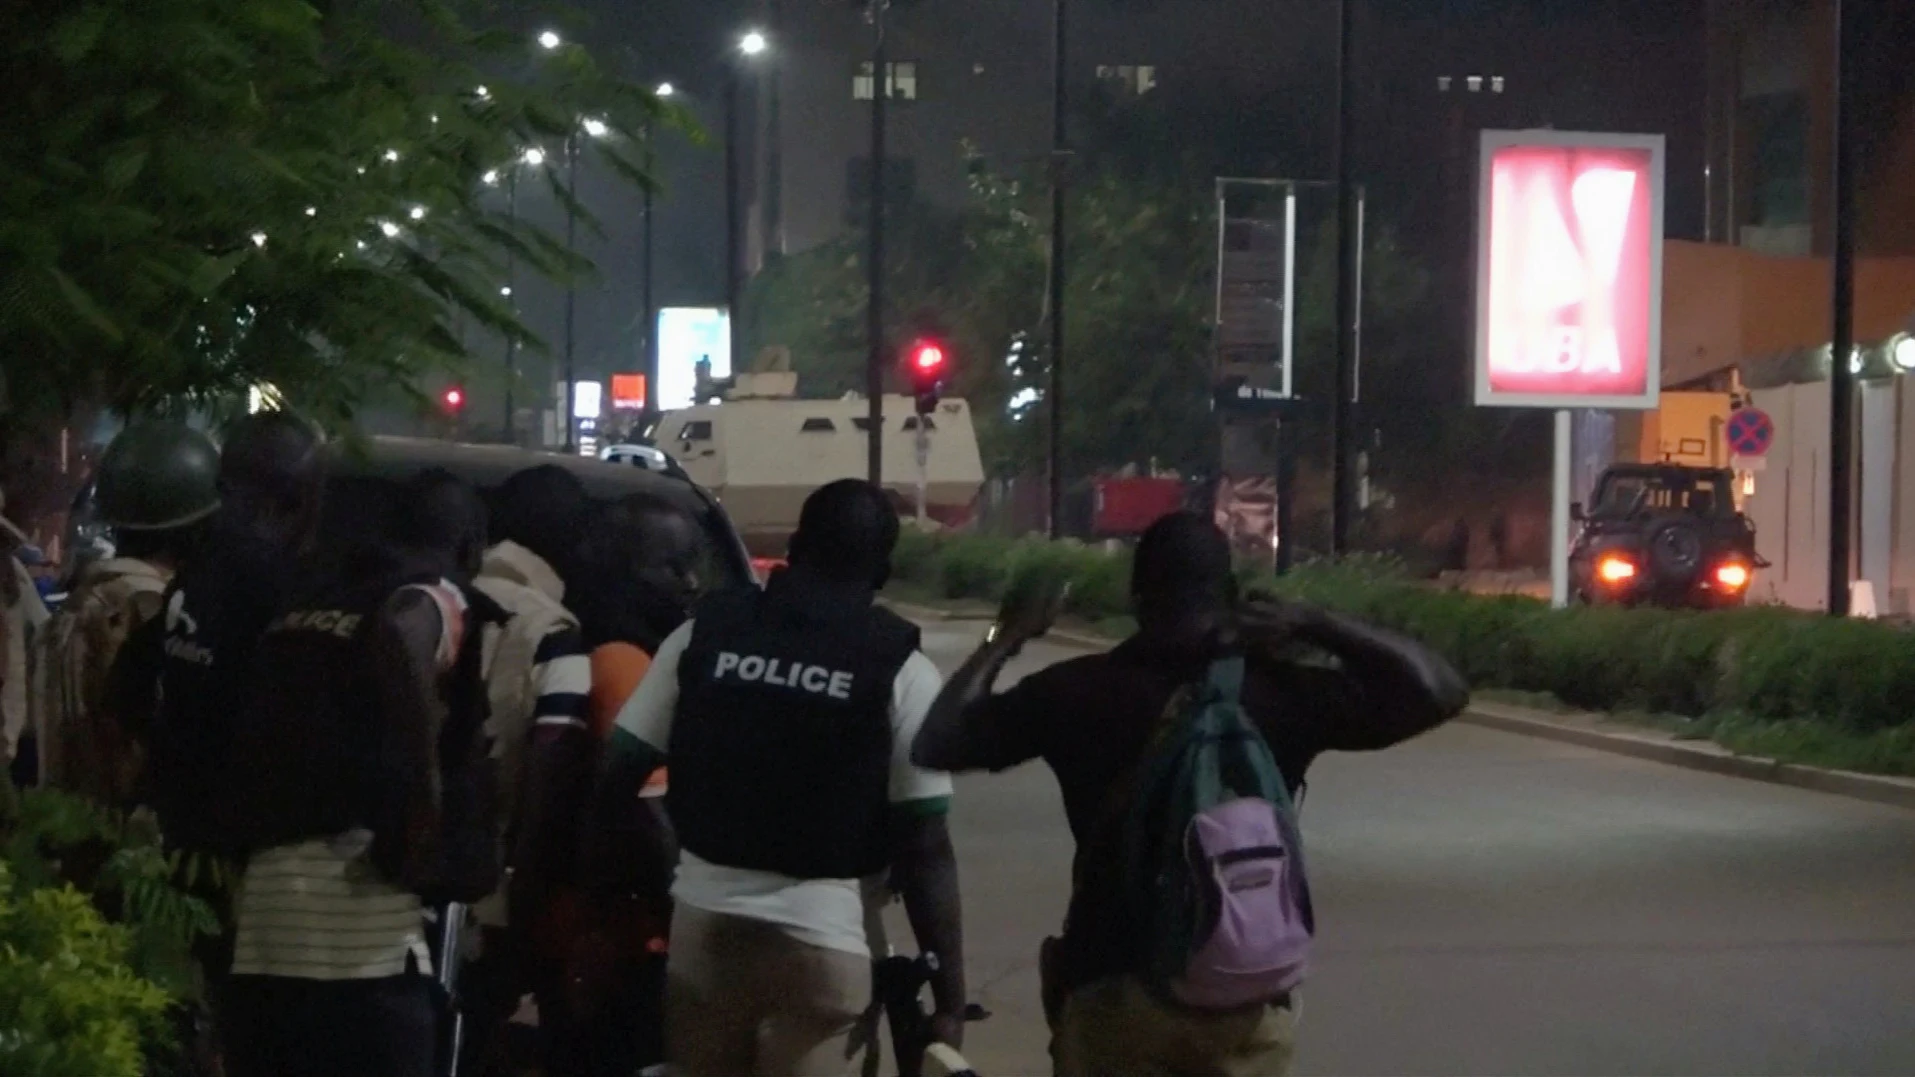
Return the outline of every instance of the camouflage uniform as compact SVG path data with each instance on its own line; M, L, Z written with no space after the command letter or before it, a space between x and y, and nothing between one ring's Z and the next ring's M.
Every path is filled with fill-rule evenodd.
M41 751L41 779L44 784L86 796L105 804L122 805L130 801L141 763L139 746L118 714L112 713L106 698L110 673L123 643L136 627L161 611L171 572L148 562L129 558L114 558L89 565L35 644L36 658L41 665L32 709Z

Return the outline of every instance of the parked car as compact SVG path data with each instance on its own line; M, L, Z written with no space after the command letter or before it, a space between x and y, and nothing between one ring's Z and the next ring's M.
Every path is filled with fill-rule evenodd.
M384 519L402 483L423 468L440 467L468 481L488 499L509 476L528 467L554 463L577 475L592 498L608 502L637 492L664 498L692 515L708 542L704 579L715 586L752 580L755 572L744 546L725 511L712 495L683 475L568 455L541 453L509 446L475 445L428 439L376 437L336 445L322 505L321 546L336 545L335 538L367 534ZM113 554L110 532L96 524L91 484L77 497L70 519L67 547L77 554L69 559L69 572L93 559Z
M1768 566L1756 553L1754 525L1735 507L1732 471L1667 464L1614 465L1600 475L1590 507L1575 506L1572 513L1582 526L1569 554L1572 585L1576 598L1588 603L1711 609L1744 605L1757 570Z

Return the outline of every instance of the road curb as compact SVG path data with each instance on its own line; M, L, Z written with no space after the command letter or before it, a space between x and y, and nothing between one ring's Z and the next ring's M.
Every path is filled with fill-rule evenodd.
M986 624L994 619L994 613L948 610L888 599L882 599L882 604L901 616L914 620L953 623L965 623ZM1112 647L1119 641L1085 632L1054 628L1043 637L1044 642L1081 649L1101 651Z
M1782 785L1915 810L1915 780L1782 763L1766 757L1739 755L1713 743L1682 741L1650 731L1628 731L1612 728L1592 728L1588 723L1603 721L1598 715L1559 717L1505 704L1476 702L1457 720L1487 728L1551 740L1678 767Z

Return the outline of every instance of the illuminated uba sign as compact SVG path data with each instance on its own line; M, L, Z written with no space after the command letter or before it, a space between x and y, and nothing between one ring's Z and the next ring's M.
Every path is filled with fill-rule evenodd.
M1654 408L1659 385L1664 150L1662 136L1492 131L1483 133L1478 227L1477 402L1484 405L1549 407Z

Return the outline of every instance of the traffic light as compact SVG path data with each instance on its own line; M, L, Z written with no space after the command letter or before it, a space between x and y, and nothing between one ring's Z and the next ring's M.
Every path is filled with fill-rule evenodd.
M461 387L453 386L445 389L441 395L441 401L446 412L450 415L457 415L461 410L465 402L465 395Z
M913 342L907 353L906 371L916 402L916 410L919 415L931 414L938 404L948 376L948 355L944 345L935 339L921 338Z

